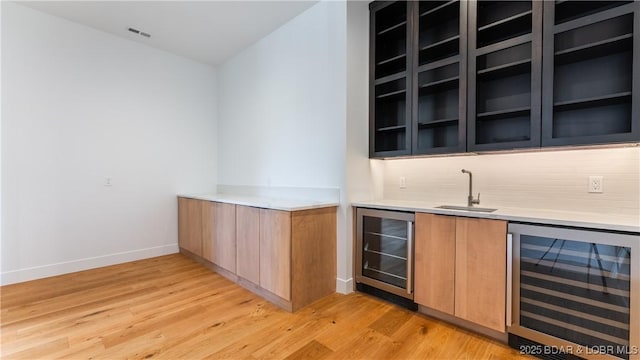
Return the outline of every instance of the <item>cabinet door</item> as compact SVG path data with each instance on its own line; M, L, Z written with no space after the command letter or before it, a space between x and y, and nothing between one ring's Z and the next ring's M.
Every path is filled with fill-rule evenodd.
M455 315L461 318L500 332L505 332L506 300L506 221L466 218L456 218L456 253L455 276Z
M640 51L640 2L626 1L593 1L589 2L569 1L544 1L544 57L543 74L544 84L542 135L542 146L590 144L624 142L636 142L640 140L640 69L638 58Z
M215 203L214 212L213 245L214 246L213 255L213 262L217 265L231 272L235 273L236 269L236 206L233 204L219 203Z
M179 247L199 256L202 256L202 229L201 206L201 202L197 200L182 198L178 198L178 207Z
M467 1L421 1L416 3L415 10L412 15L415 24L413 61L413 91L412 136L413 154L452 153L466 151L466 83L467 17Z
M322 297L335 293L336 280L336 207L295 211L291 213L291 226L292 230L291 239L291 280L292 286L291 295L293 311Z
M412 64L412 42L411 29L412 20L410 15L414 6L414 2L397 1L393 2L372 2L370 8L370 157L385 157L411 154L411 100L412 78L411 74Z
M213 262L215 250L214 245L214 235L215 213L215 202L205 201L201 201L202 225L202 257L209 261Z
M454 294L455 272L456 240L456 217L419 213L415 214L415 255L414 302L448 314L454 315Z
M236 205L236 240L237 250L236 271L237 275L255 284L260 284L260 248L259 244L260 232L260 209L252 207Z
M467 151L475 151L509 149L540 146L542 46L542 1L469 1L468 46L468 104Z
M284 211L261 209L260 214L260 286L278 296L286 300L290 300L291 286L291 213Z

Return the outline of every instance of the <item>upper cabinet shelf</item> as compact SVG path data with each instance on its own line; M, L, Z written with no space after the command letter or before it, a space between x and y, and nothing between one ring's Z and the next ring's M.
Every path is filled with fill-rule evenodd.
M422 8L420 13L420 17L436 14L442 10L447 9L452 11L453 7L450 5L456 4L459 0L454 0L450 1L429 1L427 5Z
M455 35L450 37L425 46L421 48L420 47L420 51L426 51L431 50L439 46L441 46L448 43L456 41L460 39L460 35Z
M582 145L640 141L640 62L640 1L581 1L567 0L551 1L428 0L424 1L375 1L371 3L370 54L370 156L377 158L431 154L492 151L547 146Z
M478 29L479 32L494 28L501 26L512 24L518 21L524 22L524 25L530 27L532 11L529 10L524 12L513 15L504 19L499 20L480 27Z
M594 106L603 106L615 104L628 102L633 92L626 92L611 94L587 98L556 102L554 104L554 108L562 110L568 110Z
M512 108L504 109L482 113L478 113L476 116L479 118L488 118L509 117L515 115L522 115L527 113L531 111L531 108L527 106L528 107Z
M583 18L590 15L601 13L607 10L618 7L622 5L628 4L633 2L633 0L629 1L615 1L611 0L601 1L592 1L594 0L587 1L566 0L562 1L556 1L554 8L554 22L556 25L580 18Z
M449 86L458 86L459 76L453 76L455 77L446 78L441 80L435 81L428 83L419 85L420 90L421 89L433 89L435 90L442 87Z
M633 34L630 33L603 40L574 47L558 51L555 52L555 63L559 65L574 62L581 61L593 58L604 56L613 52L617 52L625 48L630 50L632 47Z
M477 71L477 75L497 76L495 77L508 76L518 74L524 72L530 72L531 66L531 58L525 58L527 59L515 61L500 65L493 66L488 68L484 68Z
M406 27L407 22L406 20L391 26L378 32L377 31L377 35L382 35L388 32L395 30L402 30L405 25Z
M404 53L403 53L380 61L375 64L379 66L382 65L383 65L396 61L400 60L404 60L406 58L406 54Z

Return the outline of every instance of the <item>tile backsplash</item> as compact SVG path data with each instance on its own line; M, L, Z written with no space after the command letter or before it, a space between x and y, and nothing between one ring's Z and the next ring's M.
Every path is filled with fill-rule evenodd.
M468 190L468 175L461 173L463 168L473 172L473 191L475 196L481 192L481 207L512 207L614 214L640 216L640 147L628 147L490 154L442 157L383 160L382 183L383 199L426 201L439 204L466 205ZM588 176L603 176L603 193L588 193ZM400 188L400 177L405 177L406 187Z

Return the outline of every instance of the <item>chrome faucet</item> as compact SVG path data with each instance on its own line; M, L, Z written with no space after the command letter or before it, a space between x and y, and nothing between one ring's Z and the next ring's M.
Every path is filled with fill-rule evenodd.
M472 174L469 170L461 169L462 173L465 173L469 175L469 188L468 203L467 207L471 207L475 204L480 204L480 193L478 193L478 198L474 200L472 189Z

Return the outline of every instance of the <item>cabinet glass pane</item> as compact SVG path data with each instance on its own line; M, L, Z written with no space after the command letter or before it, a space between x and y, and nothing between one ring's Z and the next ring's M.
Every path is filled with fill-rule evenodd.
M632 129L632 113L631 109L633 80L633 14L628 14L565 31L554 36L554 78L552 139L573 138L630 133ZM588 5L580 3L562 5L565 7L574 6L579 10Z
M408 233L406 221L365 216L363 219L363 236L362 271L363 275L375 279L403 288L407 286L407 258L408 244L407 239Z
M541 78L539 65L540 59L534 50L540 45L541 35L541 18L533 15L542 12L541 2L523 1L488 1L478 0L475 14L476 18L475 31L475 44L471 43L477 51L470 70L470 82L473 87L469 95L472 102L469 123L469 150L508 149L536 146L538 137L535 131L539 120L538 91Z
M460 16L462 7L467 5L458 1L424 1L419 3L419 44L418 66L426 66L418 74L417 118L414 124L414 151L423 154L446 151L446 148L455 149L459 146L458 128L460 122L461 100L459 95L461 83L460 71L461 63L460 55L461 41L460 31L461 21ZM443 65L439 66L434 63L442 60Z
M557 2L555 10L555 24L559 24L609 9L633 2L634 1L614 1L610 0L604 1L595 1L591 0L587 1L576 1L573 0L569 1L563 1Z
M376 112L375 125L375 152L392 151L406 148L406 127L407 122L406 115L407 98L406 85L406 79L402 78L397 80L384 83L375 87L375 108Z
M476 144L491 144L517 142L530 140L530 112L526 110L505 114L499 114L477 119L476 126Z
M364 216L363 222L364 224L364 230L365 234L369 233L380 234L384 234L389 237L393 237L405 240L406 242L407 236L407 221L384 218Z
M438 60L450 57L459 54L460 24L460 2L449 2L439 3L435 6L426 1L420 3L419 32L419 65L423 65Z
M410 21L408 11L411 6L406 2L399 1L380 4L373 4L370 20L372 41L371 54L373 65L370 74L370 80L374 86L374 90L369 94L374 125L370 128L371 144L371 156L389 156L409 153L410 146L411 125L410 120L410 75L411 51L408 47L408 38Z
M520 235L520 324L524 327L589 347L603 346L609 354L623 358L629 358L624 352L629 345L630 303L630 270L631 249L627 247L526 235Z
M378 11L375 16L375 34L376 38L375 55L375 64L376 62L375 75L376 79L393 74L401 72L406 70L407 51L406 44L407 20L407 7L405 2L399 1Z

